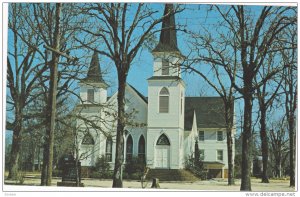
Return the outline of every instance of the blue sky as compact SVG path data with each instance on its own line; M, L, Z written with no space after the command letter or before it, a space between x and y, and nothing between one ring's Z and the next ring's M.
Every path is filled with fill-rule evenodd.
M147 49L142 48L140 52L134 60L129 73L127 82L134 86L134 87L144 95L147 96L147 79L151 77L153 73L153 58L151 52ZM203 5L183 5L187 8L183 12L176 14L176 24L183 25L187 24L189 29L196 30L199 24L206 24L207 27L212 27L215 25L217 17L206 18L205 10L207 6ZM215 96L216 94L212 91L207 89L207 84L198 76L191 74L183 73L182 76L186 84L186 96L198 96L203 93L208 96ZM177 38L178 46L184 56L189 53L189 49L187 45L188 39L189 39L187 34L181 31L177 31ZM113 85L108 93L112 93L116 91L116 87L117 81L115 68L112 66L109 73L104 77ZM105 64L109 64L108 62L102 61L103 57L100 56L101 66L105 68ZM161 12L163 12L164 6L163 4L154 5L154 6L161 9ZM159 32L156 35L157 40L159 40ZM207 90L205 93L203 92L203 88ZM161 24L157 25L160 29Z
M177 25L184 26L188 31L199 32L203 31L203 28L207 29L213 36L218 31L222 31L222 29L218 26L218 22L222 19L220 15L213 11L208 12L209 6L211 5L187 4L182 5L185 9L181 12L176 15L176 21ZM144 95L147 96L147 78L151 77L153 72L153 58L151 52L147 49L142 48L139 54L134 60L129 73L127 82L134 86L138 90ZM214 90L211 89L203 79L199 76L195 74L183 73L182 76L186 84L186 96L217 96ZM184 56L188 55L190 51L189 44L191 40L189 35L182 31L177 31L177 38L178 46ZM112 86L111 86L109 94L116 91L117 80L115 67L111 66L108 66L110 72L105 76ZM258 16L262 6L249 6L248 9L251 9L252 13L251 16L254 18ZM100 58L102 68L108 67L105 65L111 65L111 63L107 62L104 57L99 56ZM160 9L161 14L164 8L164 4L153 4L153 7ZM159 32L156 35L156 40L159 40ZM157 26L160 28L161 24ZM202 67L206 67L203 64ZM207 69L206 72L210 72ZM207 68L203 68L204 70Z
M201 26L206 28L213 34L216 30L220 30L217 23L221 16L214 15L213 13L207 14L207 5L195 5L185 5L186 9L182 12L176 15L176 20L177 24L182 25L186 24L188 30L199 31ZM147 79L152 76L153 70L153 58L150 51L148 49L142 48L140 52L134 60L129 73L128 77L127 82L135 87L139 91L144 95L147 96ZM192 74L183 73L182 76L186 84L186 96L218 96L198 75ZM116 70L112 63L102 56L99 56L101 66L102 70L108 69L108 73L103 77L111 86L108 91L109 95L112 95L117 89L117 84ZM187 34L181 31L178 31L177 36L178 46L184 56L189 53L189 49L188 44L189 38ZM163 14L164 4L153 4L152 6L160 9L160 13ZM236 108L238 112L240 105L242 108L242 103L237 103ZM260 9L260 6L254 6L253 9L256 10L254 13ZM159 36L159 33L155 34L158 41ZM85 61L90 63L90 60ZM161 24L157 26L160 28Z
M218 25L218 23L222 17L213 12L207 13L208 5L193 5L184 5L186 9L182 12L176 15L176 23L180 25L187 25L187 29L197 32L201 31L201 28L205 28L213 35L218 31L223 31ZM128 77L127 82L134 86L134 87L144 95L147 96L147 79L152 76L153 70L153 58L150 51L146 49L142 49L141 53L136 57L131 67ZM195 74L183 73L182 76L186 84L186 96L218 96L216 92L199 76ZM177 33L178 46L181 51L183 55L187 55L189 52L188 42L190 41L189 35L181 31ZM116 86L117 82L116 77L116 72L113 68L106 78L115 84L109 91L110 95L116 91ZM240 121L243 105L242 98L235 103L236 118L238 122ZM251 17L254 19L259 16L262 6L249 6L246 8L251 10ZM272 113L272 118L276 119L282 116L283 109L277 109L276 113ZM253 121L255 121L257 117L257 112L258 108L256 100L254 101L253 114ZM157 41L159 38L159 34L156 35ZM163 5L159 5L161 8L163 11ZM206 69L205 66L202 65L203 69ZM213 81L214 81L214 78L209 78ZM255 129L258 130L258 124ZM100 63L105 64L105 61ZM209 73L209 70L204 71Z

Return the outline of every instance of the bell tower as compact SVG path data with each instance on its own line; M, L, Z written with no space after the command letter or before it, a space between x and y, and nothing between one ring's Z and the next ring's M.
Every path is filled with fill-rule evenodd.
M163 19L161 31L160 38L159 42L152 52L154 59L154 71L153 76L174 76L181 77L180 69L180 65L183 61L183 57L177 45L177 41L174 11L173 4L166 4L164 14L165 18Z
M159 43L152 52L154 60L153 67L153 76L148 79L148 120L147 143L147 165L151 168L163 168L180 169L184 167L183 149L184 133L184 106L185 84L181 78L180 67L183 61L183 56L177 46L176 26L175 19L175 12L173 4L166 4L165 6ZM170 142L165 144L160 143L160 139Z
M80 97L84 105L85 104L104 104L107 100L107 90L108 86L105 82L102 76L100 65L98 57L98 53L95 51L92 57L90 65L86 77L80 81Z

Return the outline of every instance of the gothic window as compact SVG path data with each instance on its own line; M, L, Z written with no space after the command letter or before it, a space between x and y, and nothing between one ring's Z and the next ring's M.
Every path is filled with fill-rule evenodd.
M218 131L217 134L217 141L223 141L223 132L222 131Z
M94 145L94 140L90 133L87 133L84 137L82 141L82 144L85 145Z
M157 145L170 145L170 143L168 137L164 134L162 134L157 141Z
M127 139L126 148L126 160L127 162L131 160L132 159L133 151L133 140L131 135L129 135Z
M139 159L141 159L144 163L145 161L145 140L143 135L142 135L139 140L138 149L138 155Z
M169 111L169 92L167 88L165 87L161 89L159 96L159 113L168 113Z
M223 150L217 150L217 160L222 161L223 161Z
M91 103L95 102L94 101L94 89L88 89L87 92L87 101Z
M106 140L106 159L108 162L112 162L112 145L113 141L112 143L112 138L110 137L109 136Z
M162 59L162 75L169 75L169 61L166 59Z

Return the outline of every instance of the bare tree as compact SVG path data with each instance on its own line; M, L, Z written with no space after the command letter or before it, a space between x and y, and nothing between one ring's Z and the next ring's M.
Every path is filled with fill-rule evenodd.
M268 168L269 149L268 140L267 125L266 121L268 109L273 105L274 99L278 96L278 92L280 88L283 79L281 75L277 74L278 81L280 82L276 82L275 79L271 79L267 80L256 90L259 108L259 114L260 132L261 146L263 170L262 173L262 183L269 183L269 180L267 172ZM283 68L283 61L275 63L276 53L271 53L267 58L266 56L266 61L265 65L260 70L254 80L256 82L260 80L265 78L268 73L272 70Z
M284 62L286 66L283 72L283 76L284 80L282 87L284 92L285 102L284 107L285 105L285 113L288 124L289 136L289 146L290 164L289 168L290 172L290 186L295 188L295 130L296 120L297 98L298 91L297 88L297 34L296 27L292 27L287 30L289 36L286 37L287 41L291 47L287 48L287 49L282 51L282 57Z
M175 13L174 9L165 16L157 18L155 15L157 11L152 9L150 5L141 3L137 4L119 3L102 4L99 3L80 5L79 9L82 10L83 17L90 17L91 25L83 29L83 32L88 36L83 40L78 37L78 41L87 47L95 50L113 61L117 70L118 78L118 115L116 147L116 155L113 182L113 187L123 187L122 177L122 173L124 141L123 137L125 124L124 98L125 94L125 87L128 74L131 65L138 52L147 39L153 36L156 27L162 20L165 17ZM94 43L103 44L99 46L91 45Z
M13 138L12 147L10 155L10 162L8 178L16 178L18 171L18 164L22 139L24 115L24 109L31 101L35 99L35 96L31 94L36 87L35 82L38 78L46 69L45 65L35 61L36 58L43 55L38 49L40 42L40 37L34 33L34 30L25 22L25 18L29 16L29 11L21 4L10 4L9 11L9 26L8 24L9 32L9 50L7 60L7 87L9 91L7 102L8 106L12 106L14 115L14 122L7 121L12 128L13 132Z
M193 72L197 74L201 77L216 91L218 95L222 98L224 106L224 113L223 118L226 124L227 143L228 171L228 185L234 185L234 165L233 144L234 136L233 132L234 128L234 96L235 92L234 87L235 81L235 77L237 70L238 65L237 61L233 61L236 59L229 57L233 54L235 58L238 54L237 45L236 40L229 36L225 37L221 32L213 35L209 32L205 30L206 34L201 31L200 33L191 33L192 38L190 50L191 50L190 60L183 66L185 70L189 72ZM232 52L226 51L227 45L222 45L222 43L227 43L234 48L232 48ZM230 79L225 77L227 72L234 77ZM226 69L228 65L232 66L231 69ZM207 66L208 69L204 69L203 66ZM212 73L211 79L209 73ZM209 72L205 71L209 69Z
M239 83L233 84L235 89L242 95L244 103L244 121L242 137L243 142L242 147L242 165L241 190L251 190L250 167L250 157L249 153L251 144L252 132L252 120L253 94L257 88L258 88L280 71L280 69L271 70L254 85L254 79L261 67L263 67L266 61L268 54L273 52L271 49L281 37L281 32L289 26L295 25L296 21L295 13L295 8L289 7L278 7L266 6L259 8L254 13L254 8L250 6L242 6L214 6L215 10L221 15L223 22L226 26L228 31L237 40L238 46L237 44L238 55L235 61L238 61L239 65L239 72L236 76L240 79ZM227 72L231 80L234 78L233 72ZM227 65L224 69L231 70L231 65ZM281 46L275 50L284 50ZM251 14L255 15L258 13L257 17L251 17Z
M37 129L50 128L44 126L49 122L46 117L48 113L45 108L46 104L49 99L49 85L48 83L50 79L48 69L53 67L53 58L48 62L48 53L44 47L52 49L55 48L55 42L60 43L59 49L53 54L62 55L66 58L59 58L57 62L59 66L57 78L58 86L58 90L56 96L58 100L55 107L61 106L69 96L73 96L78 97L74 83L80 78L81 72L81 68L85 66L85 62L80 63L76 62L68 55L73 52L77 57L86 56L82 49L79 54L75 51L81 48L72 43L72 37L76 32L74 26L78 27L81 24L79 20L74 20L76 15L72 13L73 4L62 6L62 16L60 20L62 24L60 33L56 33L61 35L60 39L55 39L55 12L55 4L10 4L9 27L9 36L13 39L9 39L8 70L7 76L9 93L7 101L8 105L7 110L14 113L15 122L8 120L7 125L10 129L15 130L13 139L14 139L11 155L11 167L9 177L15 177L17 173L17 160L19 160L20 146L22 139L22 134L24 129L30 132L30 129L23 126L25 121L30 121L33 130ZM29 106L26 110L26 115L23 109L31 103L41 99L39 111L35 111ZM46 177L47 169L45 166L42 175L42 185L46 185ZM47 157L47 148L44 148L44 165L52 165L52 162L46 161ZM45 144L48 144L48 140L43 136ZM42 119L38 122L32 121L37 118ZM53 108L48 106L48 111ZM45 137L45 133L40 133ZM47 174L52 174L49 170Z
M49 99L47 105L47 115L48 123L46 131L47 140L48 146L44 146L47 147L46 162L47 166L46 181L46 185L49 186L51 185L52 177L53 152L54 138L55 123L56 113L56 105L57 89L57 85L58 77L57 79L58 71L58 63L60 54L59 54L54 51L52 51L52 58L50 66L50 76L49 95ZM61 3L57 3L56 5L55 14L55 27L53 35L54 42L53 45L53 49L59 51L60 49L60 38L61 36L60 31Z
M288 155L289 146L288 148L287 125L284 117L280 121L273 123L272 128L268 134L268 136L270 144L271 152L270 150L271 161L271 165L274 170L275 177L279 178L283 177L282 176L283 167L285 166L286 160L289 154Z
M42 81L40 85L44 87L49 93L46 92L46 99L48 103L46 108L46 123L49 124L46 128L46 133L44 149L43 166L41 180L41 185L51 185L53 158L53 151L55 124L57 114L55 112L59 102L63 102L63 100L67 99L67 94L77 97L78 96L75 90L72 86L80 77L80 69L83 67L78 60L82 55L82 49L79 54L77 51L81 47L74 44L73 36L77 33L76 28L81 25L81 20L77 20L75 12L73 10L75 4L30 4L34 16L34 20L28 20L28 23L35 28L37 34L41 36L45 50L45 56L43 60L50 70L50 78L48 72L45 75L46 80L49 80L49 85L45 85L45 81ZM52 57L48 58L48 53L52 52ZM56 101L58 98L63 99L57 102ZM68 54L78 57L74 58Z

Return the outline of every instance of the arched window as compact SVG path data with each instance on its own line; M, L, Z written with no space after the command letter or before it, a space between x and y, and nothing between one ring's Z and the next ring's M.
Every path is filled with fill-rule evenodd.
M168 138L165 134L162 134L157 141L157 145L170 145L170 142Z
M85 135L83 139L82 142L83 145L94 145L94 140L91 134L90 133L88 133L86 134Z
M112 142L113 144L112 139L111 137L107 137L106 142L106 159L108 162L112 162Z
M129 135L127 139L126 148L126 161L130 161L132 159L133 151L133 140L131 135Z
M142 134L139 140L138 149L138 155L139 159L141 159L144 163L145 161L145 140L143 135Z
M169 92L167 88L165 87L163 87L160 92L159 95L159 113L168 113L169 111Z

